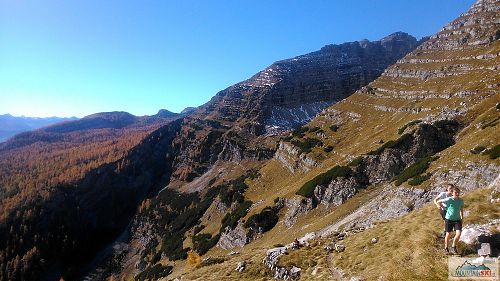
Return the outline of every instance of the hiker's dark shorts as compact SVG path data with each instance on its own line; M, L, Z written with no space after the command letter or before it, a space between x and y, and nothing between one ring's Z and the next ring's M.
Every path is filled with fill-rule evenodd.
M452 232L454 230L462 230L462 221L460 220L457 221L445 220L445 228L446 232Z

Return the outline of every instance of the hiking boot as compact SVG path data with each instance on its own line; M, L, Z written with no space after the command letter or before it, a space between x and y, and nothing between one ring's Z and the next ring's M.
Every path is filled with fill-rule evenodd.
M452 252L450 253L454 255L458 255L458 253L456 247L457 246L454 246L452 247L450 252Z
M450 253L449 249L447 248L444 249L446 255L449 255Z

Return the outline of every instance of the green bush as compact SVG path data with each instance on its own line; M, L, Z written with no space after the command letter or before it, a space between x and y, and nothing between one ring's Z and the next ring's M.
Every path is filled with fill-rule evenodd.
M412 186L416 186L419 185L429 179L430 179L431 175L432 174L428 173L424 175L418 175L412 178L408 181L408 184Z
M164 266L160 264L156 264L156 265L147 268L143 271L138 274L134 279L137 280L157 280L161 278L165 277L171 274L173 270L173 267L169 265L165 266Z
M431 162L434 161L440 157L434 156L428 156L421 159L417 162L404 169L400 174L395 177L395 185L398 186L402 184L404 182L411 178L419 176L427 170Z
M220 238L220 234L217 235L213 237L211 236L213 235L205 233L203 234L196 235L192 237L193 247L193 248L198 254L203 255L216 245Z
M167 234L168 235L164 237L162 242L161 251L165 253L167 257L171 260L176 260L185 259L187 256L188 249L184 249L183 246L183 242L184 236Z
M302 141L297 140L293 140L291 143L295 146L299 148L300 152L306 154L312 151L313 146L314 147L323 145L322 141L314 138L307 138Z
M205 226L203 225L199 225L195 227L193 231L193 235L195 235L199 233L199 232L205 228Z
M332 125L329 127L331 131L336 132L338 131L339 127L337 124L333 124L335 125Z
M485 129L489 127L492 127L496 125L500 119L500 117L497 117L493 119L488 121L481 126L481 129Z
M410 134L404 134L396 140L392 140L387 142L377 149L373 151L366 153L369 155L378 155L382 153L386 148L393 148L398 146L402 143L412 138Z
M321 128L319 127L315 127L313 128L312 128L308 131L312 133L313 133L321 130Z
M497 159L500 155L500 145L497 145L493 147L493 148L485 150L483 153L485 155L489 155L489 158L492 159Z
M226 261L226 259L222 257L209 257L201 262L201 263L197 265L198 269L200 267L208 266L216 264L218 264L222 263Z
M415 120L409 122L402 127L398 129L398 134L402 134L406 129L407 128L411 126L422 122L422 120L417 120L419 119Z
M360 156L356 158L349 163L348 166L353 167L355 167L362 163L362 162L364 158L361 156Z
M306 126L302 127L300 127L296 129L293 131L292 132L292 136L294 137L301 138L305 136L305 133L309 131L309 128Z
M223 232L226 227L228 226L234 229L236 226L239 219L243 217L247 214L249 209L253 202L248 200L247 200L238 205L235 210L226 214L222 220L221 231L219 232Z
M245 228L251 228L255 231L262 233L266 232L272 229L277 223L279 219L276 210L270 207L265 207L260 213L252 215L248 219L244 224Z
M352 171L349 167L345 166L336 166L324 173L320 174L314 178L304 184L295 194L310 198L314 195L314 188L318 185L324 185L329 183L333 180L338 177L342 177L346 178L352 175Z
M477 146L475 147L471 150L469 151L473 154L478 154L485 150L487 148L483 146Z

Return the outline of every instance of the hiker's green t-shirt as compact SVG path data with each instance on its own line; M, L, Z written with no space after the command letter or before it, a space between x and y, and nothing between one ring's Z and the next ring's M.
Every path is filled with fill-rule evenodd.
M456 221L461 220L460 213L460 211L464 204L464 202L462 198L454 199L453 197L449 197L442 201L442 202L446 204L448 206L447 209L446 213L445 218L452 221Z

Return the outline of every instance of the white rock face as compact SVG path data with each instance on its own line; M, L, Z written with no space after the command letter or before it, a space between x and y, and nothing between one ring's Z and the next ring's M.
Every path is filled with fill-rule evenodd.
M246 232L242 222L240 221L237 226L233 229L229 228L231 227L226 227L225 231L222 233L220 238L217 244L218 247L228 250L228 249L232 249L236 247L241 247L245 246L248 242L248 237L246 236Z

